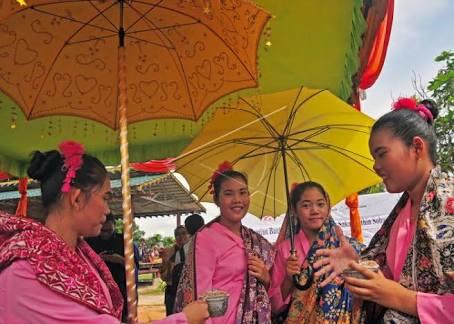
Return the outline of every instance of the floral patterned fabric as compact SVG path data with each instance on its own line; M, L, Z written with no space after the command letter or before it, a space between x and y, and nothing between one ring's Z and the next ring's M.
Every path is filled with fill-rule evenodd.
M313 243L301 267L300 284L310 284L307 290L300 290L294 288L290 308L285 323L350 323L359 317L360 305L353 302L352 296L344 286L342 280L338 278L333 282L322 288L317 284L324 279L314 280L313 275L314 273L313 264L316 260L315 252L319 249L333 249L339 247L340 243L335 231L336 224L330 216L318 233L317 238ZM359 253L362 245L352 238L349 242Z
M249 275L247 269L245 269L245 276L237 312L236 323L252 323L271 323L271 306L265 286L253 276ZM197 280L195 250L197 235L196 233L189 243L189 249L178 287L177 296L175 306L175 311L180 312L184 306L197 299ZM242 226L241 233L247 255L255 255L260 256L265 263L268 269L271 268L274 257L274 251L270 243L260 235L252 230ZM213 222L219 221L216 218ZM211 223L206 225L210 226Z
M453 199L453 182L452 178L441 172L439 168L435 168L431 172L420 206L420 210L416 226L416 231L413 241L410 245L400 278L399 283L405 287L419 292L440 294L454 293L454 282L452 278L454 274L454 213L451 206ZM363 251L362 258L368 260L374 260L379 263L381 270L385 273L389 273L386 258L386 249L388 245L391 228L401 210L406 204L410 197L405 192L382 226L372 239L367 249ZM361 322L376 323L419 323L418 318L390 309L385 309L368 301L364 306Z
M123 305L123 299L119 289L102 259L92 250L84 240L80 240L77 248L93 265L106 285L112 299L113 307L111 307L103 291L101 284L84 259L74 250L70 249L66 243L55 233L43 225L28 218L13 216L0 211L0 272L17 260L25 260L32 266L38 281L50 289L92 309L102 314L108 314L120 319Z

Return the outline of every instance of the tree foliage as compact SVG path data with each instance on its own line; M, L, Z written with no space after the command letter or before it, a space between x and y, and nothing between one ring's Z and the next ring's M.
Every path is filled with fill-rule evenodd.
M454 59L454 51L443 51L440 55L435 58L435 62L442 62L443 66L438 72L432 81L430 81L427 88L431 96L437 103L440 109L440 115L435 122L435 131L437 135L438 143L437 151L440 165L444 171L453 172L454 144Z
M133 223L133 241L137 243L141 241L144 237L145 233L144 231L140 230L139 226L134 222ZM120 218L115 220L115 229L117 233L123 233L123 219Z

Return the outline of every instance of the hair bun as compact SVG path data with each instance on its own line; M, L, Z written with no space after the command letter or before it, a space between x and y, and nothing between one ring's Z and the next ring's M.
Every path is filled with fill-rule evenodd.
M32 153L32 157L29 168L27 169L27 173L29 177L36 180L41 181L46 178L57 169L60 168L63 163L62 157L58 151L54 150L44 153L39 151L35 151Z
M438 117L439 111L438 107L435 101L431 99L425 99L423 100L419 103L423 105L428 109L429 109L432 114L434 120Z

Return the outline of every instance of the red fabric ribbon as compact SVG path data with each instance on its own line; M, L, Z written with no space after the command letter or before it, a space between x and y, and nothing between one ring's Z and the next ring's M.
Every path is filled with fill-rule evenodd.
M18 216L25 217L27 216L28 200L27 194L28 178L26 177L22 177L24 178L20 178L18 185L18 190L21 196L18 203L15 215Z

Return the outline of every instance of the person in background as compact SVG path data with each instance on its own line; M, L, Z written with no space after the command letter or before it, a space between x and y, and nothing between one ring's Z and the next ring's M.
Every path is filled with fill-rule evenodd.
M394 110L379 118L372 127L369 144L371 154L375 161L374 168L378 175L382 178L387 190L392 193L403 193L400 200L371 241L369 245L360 255L356 254L345 240L341 240L341 246L337 249L317 251L322 258L314 266L320 268L317 275L329 275L321 285L327 284L349 267L361 273L366 279L345 277L346 286L355 297L365 301L363 308L363 319L371 323L454 323L454 259L453 255L454 239L454 212L453 181L451 176L443 173L437 165L436 148L436 137L433 125L438 113L435 103L431 100L424 100L418 103L414 98L401 98L394 105ZM377 262L381 271L377 273L370 271L356 262L360 259Z
M190 236L191 239L197 231L205 225L205 222L202 216L198 214L190 214L185 220L185 228L187 229L188 233ZM184 251L187 256L189 246L189 242L184 245Z
M112 214L108 214L106 220L101 229L100 235L96 237L86 239L87 242L96 253L104 260L120 290L124 301L124 305L122 315L122 321L127 322L127 306L126 302L127 298L126 279L123 235L115 232L115 219ZM139 262L138 258L139 252L137 247L134 243L134 256L136 285L138 281L138 276Z
M175 244L173 247L166 249L163 255L163 261L161 269L161 277L166 283L165 294L165 298L166 314L168 315L173 314L173 310L175 301L176 293L176 287L178 284L178 282L173 283L172 278L173 268L180 263L185 261L185 256L183 246L188 242L189 238L189 234L184 226L180 225L174 231L175 240Z
M220 290L226 292L229 296L228 306L225 315L209 319L207 323L255 323L266 324L271 322L271 307L268 297L267 290L270 284L270 276L269 272L273 259L273 250L271 244L256 232L243 226L241 222L248 210L250 201L247 178L243 173L233 170L229 163L223 163L213 175L211 185L214 201L220 209L220 216L205 226L196 233L191 241L186 260L178 287L175 311L179 311L190 302L198 299L211 290Z

